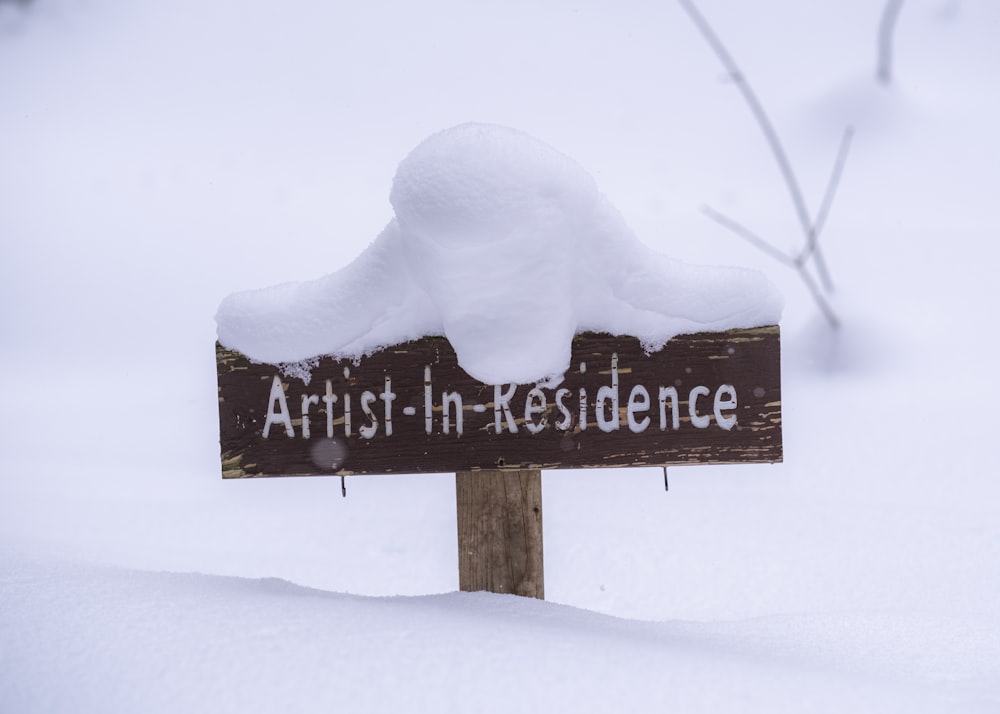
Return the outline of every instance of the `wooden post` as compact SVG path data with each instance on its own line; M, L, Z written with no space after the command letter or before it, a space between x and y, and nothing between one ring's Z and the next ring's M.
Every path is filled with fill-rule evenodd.
M465 591L485 591L514 594L544 599L541 493L541 470L487 470L456 472L460 590Z

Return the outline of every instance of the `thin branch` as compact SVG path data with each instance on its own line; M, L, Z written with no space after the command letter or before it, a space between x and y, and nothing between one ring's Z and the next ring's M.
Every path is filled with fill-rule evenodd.
M702 206L702 212L709 218L735 233L778 261L795 269L806 286L823 315L834 329L841 327L839 319L810 273L807 269L806 263L800 256L793 258L783 253L757 234L736 221L708 206Z
M828 292L832 290L832 283L825 262L818 251L818 238L824 228L841 179L846 160L855 131L852 126L847 126L842 137L820 206L812 227L810 242L795 261L804 264L811 256L815 255L817 268L820 278Z
M801 278L806 285L824 316L833 328L838 329L841 325L840 321L830 305L827 301L819 287L806 268L805 264L798 264L796 268Z
M805 246L797 256L789 256L755 233L736 221L707 206L701 209L706 216L735 233L780 262L796 269L824 316L834 328L839 328L840 322L808 268L809 258L813 260L823 288L828 292L832 291L832 282L818 242L818 238L826 224L840 181L854 132L853 127L846 127L837 152L821 203L815 218L811 218L801 188L775 129L753 89L729 52L692 0L678 0L740 91L765 138L778 166L791 199L805 239Z
M813 224L797 179L771 121L767 115L751 86L726 48L691 0L677 0L692 20L739 89L764 135L778 166L788 190L803 233L812 246L810 252L816 251L813 235Z
M775 259L791 267L798 267L797 259L790 257L744 226L731 218L706 205L701 210L706 216L749 242Z
M891 84L892 74L893 48L892 44L894 29L904 0L887 0L879 24L877 46L877 80L884 85Z

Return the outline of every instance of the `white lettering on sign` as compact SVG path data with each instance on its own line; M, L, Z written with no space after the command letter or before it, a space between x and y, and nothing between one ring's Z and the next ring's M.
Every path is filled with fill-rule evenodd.
M333 392L332 380L327 379L325 383L326 390L323 399L326 411L327 435L328 440L334 438L334 416L333 405L337 402L338 398Z
M707 428L710 423L710 417L707 415L699 415L697 412L697 400L699 396L706 396L710 394L710 390L707 387L698 385L691 390L689 395L688 406L691 423L698 428Z
M528 392L525 403L524 417L526 429L532 434L537 434L544 430L547 420L545 416L543 416L536 422L535 415L543 415L547 406L547 402L546 397L542 389L535 387Z
M392 436L392 420L391 416L392 410L392 402L396 396L391 390L391 378L386 376L384 382L384 390L379 396L385 404L384 411L385 435Z
M428 435L433 433L433 415L431 371L431 367L427 365L424 371L424 403L425 431Z
M568 388L559 388L556 393L556 404L562 416L555 424L556 429L562 431L569 431L572 420L572 415L569 409L565 404L563 400L572 393Z
M514 401L519 384L493 385L493 403L467 403L462 393L456 390L440 391L440 430L435 433L434 398L431 365L425 366L423 377L424 433L462 436L468 427L467 419L493 408L493 423L472 427L482 429L490 426L494 434L519 434L521 425L530 436L550 430L559 432L584 431L590 424L606 434L626 429L633 434L639 434L657 426L661 432L680 430L684 421L697 429L709 429L713 423L726 432L737 427L738 396L735 385L723 384L713 389L706 385L694 385L687 391L686 416L680 414L685 407L676 386L658 386L655 390L644 384L622 384L622 376L632 372L620 368L618 354L612 354L609 369L599 374L608 381L599 386L592 402L587 387L579 387L577 395L577 411L573 407L573 391L565 386L551 391L537 385L526 391L523 403ZM290 395L278 375L272 379L267 399L266 417L262 429L262 438L274 438L272 427L282 427L287 438L295 438L296 432L288 402L289 395L299 400L301 419L300 435L303 440L312 438L317 411L325 415L326 439L352 436L352 396L357 396L363 419L356 432L365 440L393 436L393 408L398 396L393 390L391 377L385 374L381 392L367 390L351 393L356 381L345 367L345 383L340 393L335 392L334 380L326 378L324 394L303 392ZM417 401L402 409L403 416L418 418ZM587 373L587 363L580 362L579 373ZM628 394L623 407L621 394L624 389ZM589 420L591 406L593 410L593 421Z
M367 424L359 428L359 434L366 439L370 439L374 437L378 429L378 421L370 406L377 400L376 395L370 391L365 390L361 396L361 407L368 421Z
M351 408L351 395L348 393L344 393L344 430L345 436L351 436L352 431Z
M513 397L516 391L517 385L511 384L506 392L502 392L501 385L495 385L494 390L494 400L495 432L499 434L502 430L501 413L503 414L508 430L512 433L518 433L518 428L510 408L510 401Z
M443 434L450 434L451 416L452 408L454 408L455 414L455 430L457 435L461 436L463 432L463 405L461 395L457 392L446 392L442 392L442 402Z
M303 439L309 439L311 436L309 409L310 405L319 403L319 395L303 395L301 399L302 433Z
M639 420L636 419L636 414L648 411L650 404L650 398L647 389L642 385L636 385L632 388L629 398L627 408L627 420L630 431L634 433L641 433L650 425L650 417L646 416Z
M294 431L288 411L287 403L283 385L277 374L273 379L269 397L268 408L267 414L263 430L263 438L268 438L270 429L273 423L279 422L284 425L286 434L289 438L294 437Z
M661 387L659 389L659 398L660 431L666 430L666 401L669 397L671 406L672 428L675 431L679 429L680 423L680 417L678 409L678 394L675 387Z
M737 419L736 414L728 415L722 415L722 409L735 409L737 405L736 391L732 385L724 384L718 388L715 394L714 401L714 414L717 424L724 430L730 430L736 425ZM723 394L728 395L723 400Z
M597 396L596 412L597 426L605 433L618 430L620 426L619 399L618 364L617 354L613 354L611 361L611 387L605 385L599 388ZM607 418L607 404L610 400L611 418Z

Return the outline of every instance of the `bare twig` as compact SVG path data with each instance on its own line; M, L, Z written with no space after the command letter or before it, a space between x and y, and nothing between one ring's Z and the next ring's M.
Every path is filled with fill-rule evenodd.
M799 262L797 258L792 258L773 246L761 237L733 219L707 205L702 207L702 212L709 218L735 233L775 259L791 267L796 267Z
M893 47L892 45L894 29L904 0L887 0L879 24L877 46L877 80L884 85L891 84L892 74Z
M808 236L812 233L812 221L797 179L774 127L749 83L719 38L691 0L679 0L682 7L687 13L712 49L743 96L766 139L777 163L789 193L803 232Z
M846 126L842 137L820 206L813 222L810 236L811 240L796 260L802 263L806 262L815 250L818 238L825 226L840 181L847 156L855 131L852 126ZM826 270L825 262L818 262L817 267L820 277L824 282L829 292L832 284Z
M839 328L841 324L839 319L812 277L809 273L805 264L798 264L796 269L801 278L808 288L820 310L831 326L835 329Z
M691 0L678 0L741 93L772 152L789 194L805 240L805 246L797 256L789 256L738 222L708 207L703 207L703 212L709 217L748 241L772 257L796 269L822 312L833 327L839 327L839 321L807 267L808 261L813 260L823 288L828 292L832 290L832 282L818 242L819 236L826 223L841 177L854 132L852 126L845 129L822 201L815 217L811 217L798 180L776 131L752 87L725 46Z
M736 221L708 206L703 206L702 211L706 216L743 238L778 261L795 269L806 286L823 315L834 328L839 328L840 323L839 319L808 270L807 263L801 256L791 257L780 251L751 230Z

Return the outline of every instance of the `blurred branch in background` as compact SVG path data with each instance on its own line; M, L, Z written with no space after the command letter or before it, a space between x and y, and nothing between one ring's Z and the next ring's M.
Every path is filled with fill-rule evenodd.
M825 224L840 181L854 132L851 126L845 128L820 207L814 218L809 212L800 185L777 133L753 89L729 52L692 0L679 0L680 4L722 64L744 98L765 138L778 166L788 191L805 240L804 248L796 254L789 255L738 222L708 206L702 209L708 217L745 239L778 261L796 270L822 313L832 327L839 328L840 322L825 295L832 291L832 282L818 242L819 236ZM809 271L811 264L819 277L818 282Z
M14 18L21 17L27 14L29 9L35 4L35 0L0 0L0 31L4 30L3 23L4 15L8 18Z
M879 25L877 47L877 80L884 85L890 84L892 79L893 44L893 38L896 22L904 0L888 0L884 8Z
M0 0L0 38L5 38L17 33L21 27L22 23L29 14L34 14L35 0Z

